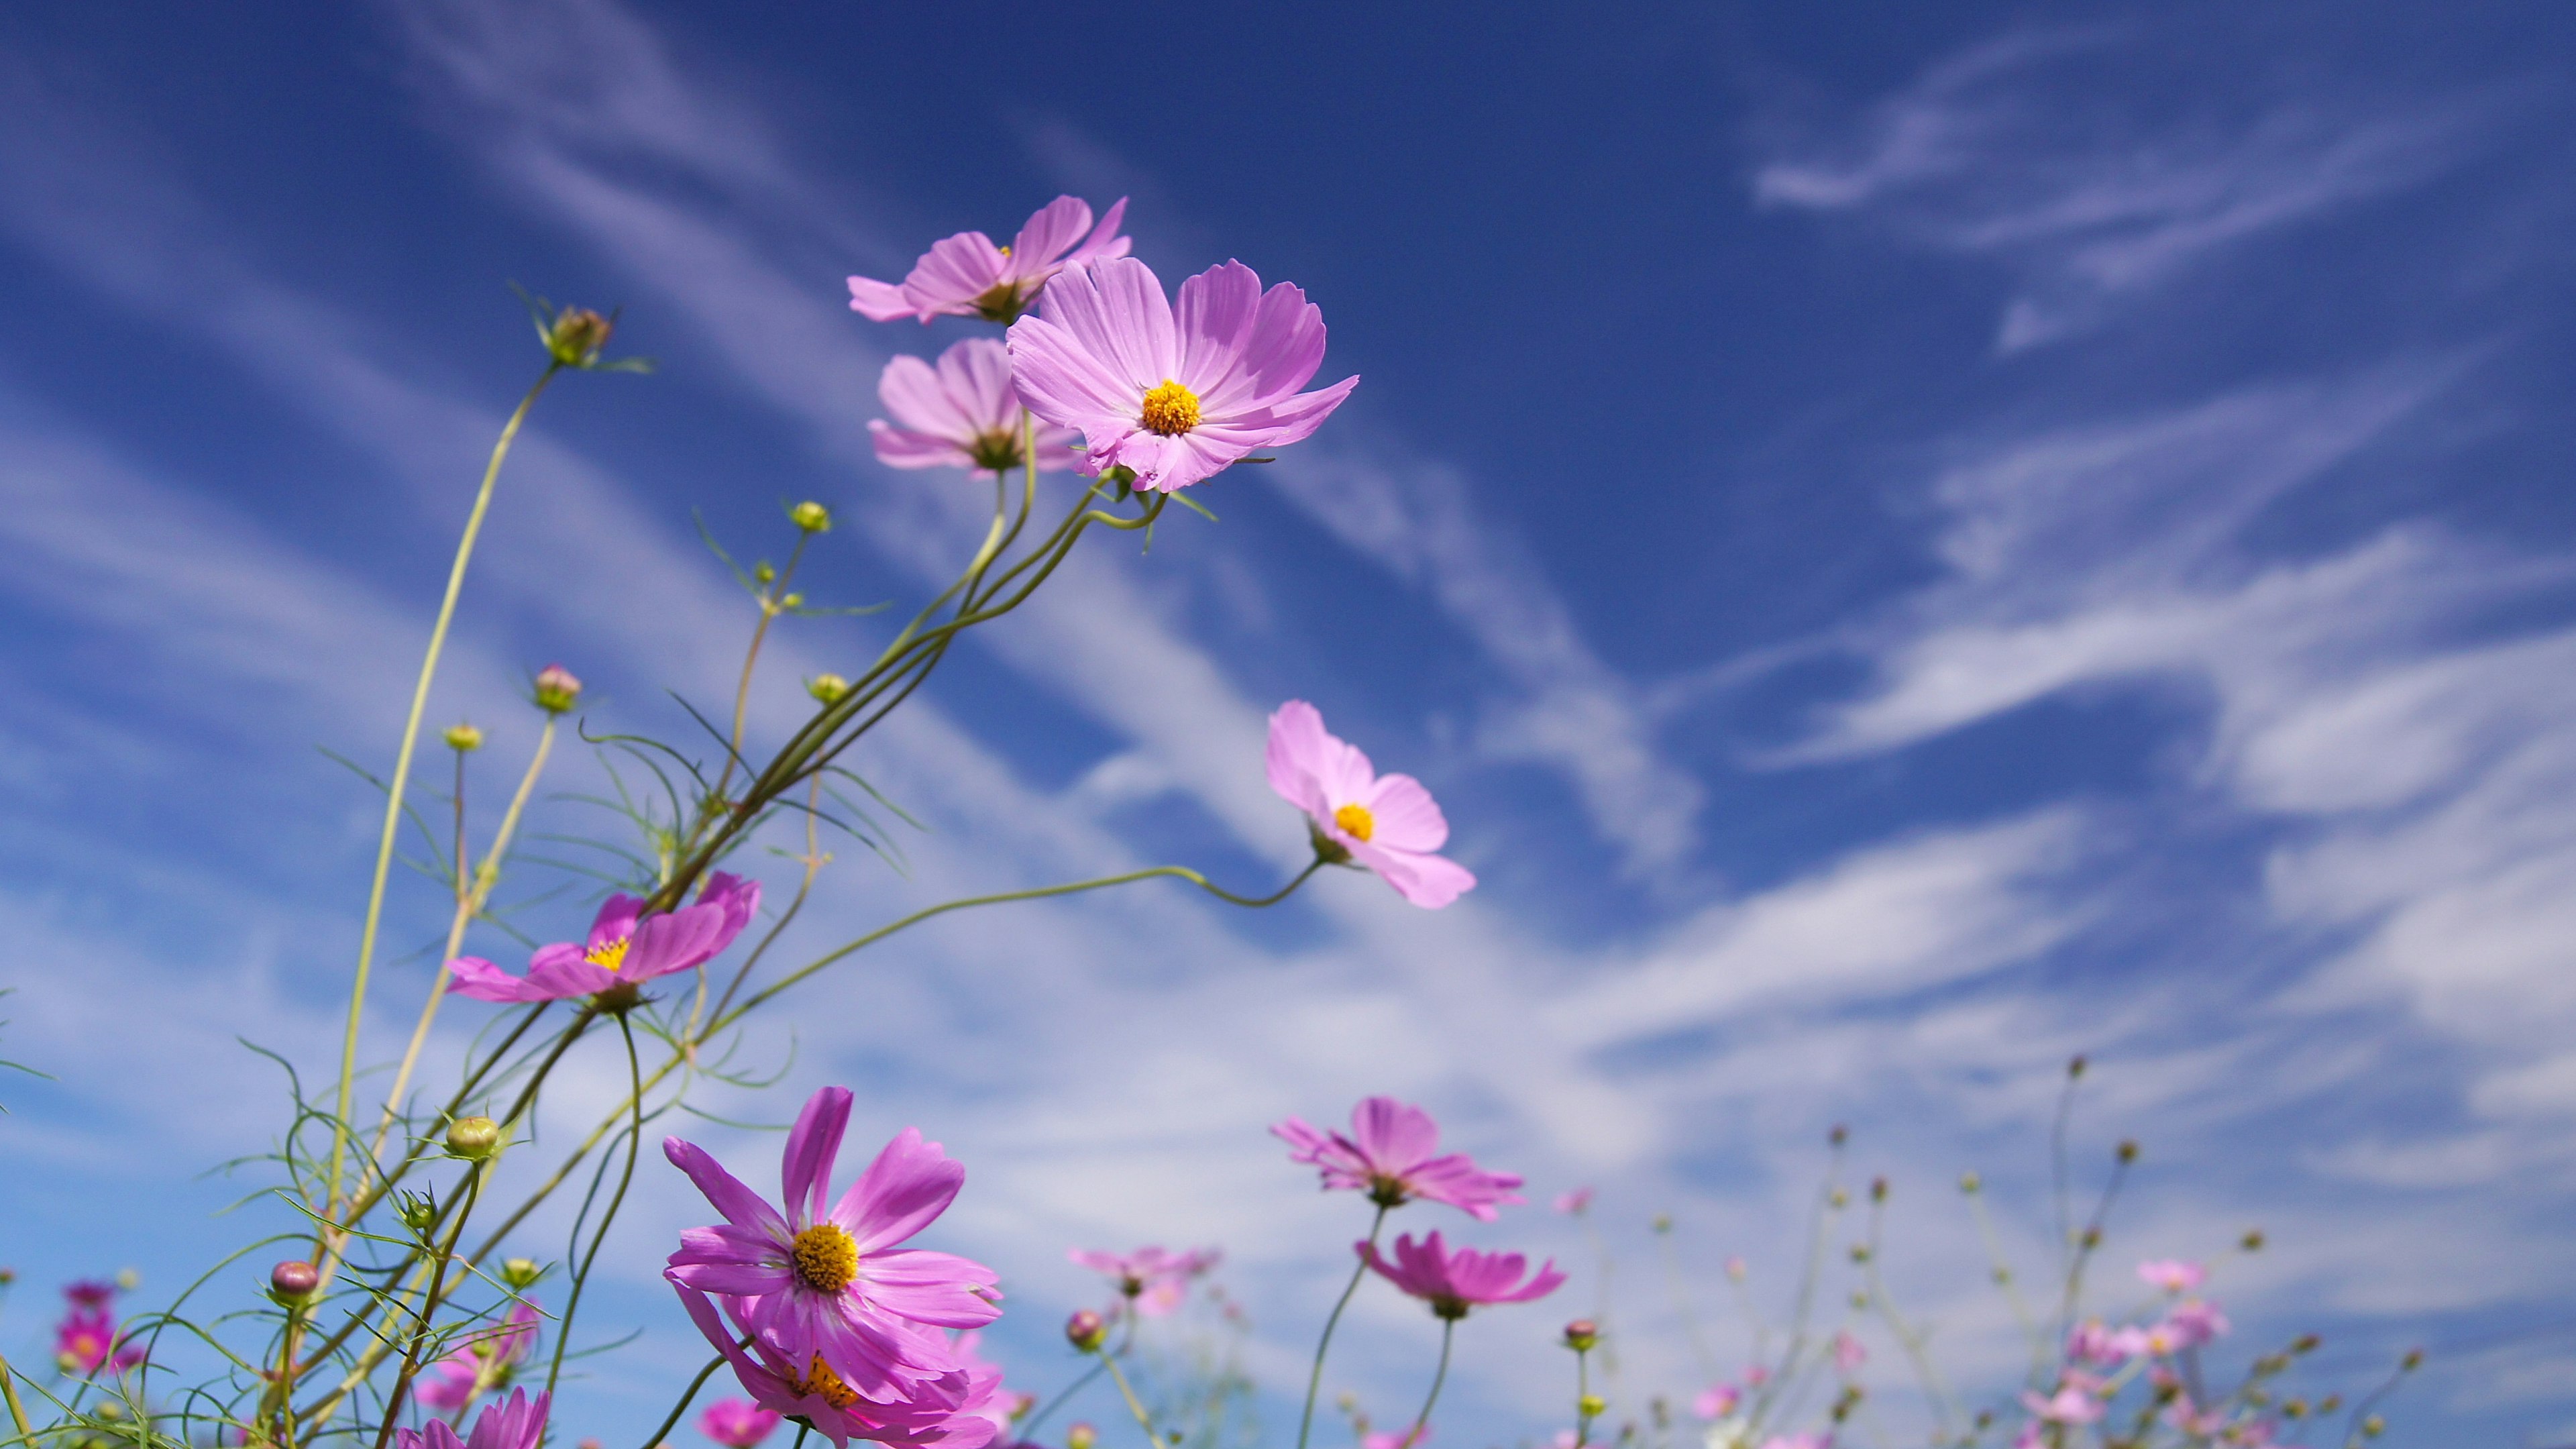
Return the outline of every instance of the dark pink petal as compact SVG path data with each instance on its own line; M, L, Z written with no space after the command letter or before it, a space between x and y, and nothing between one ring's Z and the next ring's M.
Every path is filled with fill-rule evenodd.
M1429 792L1413 777L1398 773L1378 777L1370 794L1360 801L1371 813L1374 824L1371 842L1387 849L1422 853L1435 852L1447 841L1447 822Z
M1008 264L1011 274L1024 279L1043 279L1092 224L1093 214L1085 201L1066 194L1055 199L1030 217L1012 243Z
M916 308L900 285L854 275L846 278L851 297L851 308L872 320L883 322L916 315Z
M586 941L587 947L594 949L607 943L631 937L643 904L639 898L619 893L610 895L597 913Z
M1359 1149L1379 1171L1400 1175L1431 1157L1437 1150L1439 1133L1435 1121L1421 1109L1385 1096L1372 1096L1356 1106L1352 1116L1353 1136Z
M897 1250L868 1254L862 1265L862 1291L871 1305L914 1321L946 1328L976 1328L996 1319L1001 1309L988 1297L998 1279L991 1269L956 1255L922 1250Z
M499 1003L533 1002L557 999L554 995L502 970L487 960L469 957L451 960L446 965L454 980L454 989L460 994L475 999Z
M1525 1302L1544 1296L1565 1282L1566 1275L1554 1267L1550 1259L1527 1284L1515 1290L1490 1300L1494 1302Z
M666 1158L685 1173L727 1221L738 1227L758 1231L784 1245L791 1235L781 1214L723 1168L711 1156L693 1144L671 1136L664 1143Z
M1356 860L1378 875L1409 903L1425 909L1441 909L1478 884L1471 871L1441 856L1388 849L1362 842L1344 841Z
M1179 288L1175 319L1179 348L1177 378L1199 395L1203 411L1213 411L1222 389L1238 372L1247 338L1262 300L1259 276L1238 261L1231 261L1185 279Z
M567 944L542 947L532 957L528 975L529 984L543 995L539 999L558 999L595 993L617 984L619 978L586 958L575 948Z
M1493 1205L1525 1201L1514 1191L1524 1183L1519 1175L1481 1171L1465 1154L1452 1154L1419 1164L1405 1175L1408 1184L1417 1196L1458 1207L1485 1221L1494 1221Z
M911 1238L939 1216L954 1199L965 1177L963 1165L947 1158L939 1144L924 1141L917 1128L907 1127L887 1144L867 1170L832 1209L830 1218L852 1234L864 1256Z
M788 1135L782 1158L783 1201L792 1227L809 1226L824 1220L831 1170L845 1133L853 1096L847 1088L826 1085L810 1097Z

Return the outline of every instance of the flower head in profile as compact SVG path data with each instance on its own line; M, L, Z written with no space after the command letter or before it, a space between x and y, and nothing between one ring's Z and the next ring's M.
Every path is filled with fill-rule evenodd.
M2140 1263L2136 1271L2142 1281L2167 1293L2178 1295L2192 1291L2206 1281L2207 1271L2203 1265L2181 1260L2148 1260Z
M722 1224L685 1230L665 1273L676 1285L724 1298L726 1310L777 1350L786 1369L810 1387L823 1381L880 1406L918 1402L926 1386L949 1381L944 1407L955 1408L967 1384L941 1329L978 1328L999 1316L993 1270L956 1255L898 1247L942 1214L963 1184L964 1168L910 1127L898 1135L835 1203L827 1190L853 1098L847 1089L827 1086L808 1101L787 1138L782 1167L784 1209L771 1206L692 1143L670 1137L664 1150L727 1219Z
M1594 1198L1594 1188L1583 1186L1558 1195L1553 1204L1557 1212L1571 1216L1580 1216L1588 1210Z
M1692 1411L1695 1417L1705 1420L1722 1419L1733 1413L1741 1401L1741 1393L1734 1384L1720 1383L1702 1390L1692 1401Z
M1353 1109L1350 1133L1324 1132L1293 1116L1271 1127L1271 1132L1292 1146L1291 1160L1319 1167L1324 1188L1365 1191L1379 1206L1391 1208L1417 1198L1447 1203L1487 1223L1496 1219L1496 1205L1525 1201L1513 1191L1523 1184L1519 1175L1481 1171L1466 1154L1438 1155L1439 1128L1427 1112L1383 1095L1364 1100Z
M491 1002L536 1002L607 993L702 964L731 944L755 915L760 895L759 884L718 871L710 875L695 905L638 920L643 902L625 894L612 895L597 914L586 942L543 945L532 955L526 977L513 977L485 959L466 957L447 962L460 994Z
M531 1401L523 1390L515 1390L507 1400L489 1406L481 1413L468 1436L462 1439L445 1423L432 1418L421 1430L395 1429L395 1449L537 1449L546 1427L550 1396L542 1392Z
M114 1283L103 1280L77 1280L63 1287L63 1295L71 1308L93 1310L106 1308L112 1303L119 1290Z
M2050 1394L2044 1396L2033 1390L2022 1390L2020 1396L2023 1406L2037 1420L2064 1425L2090 1424L2099 1420L2105 1415L2105 1407L2094 1391L2099 1384L2071 1375Z
M1318 709L1303 700L1290 700L1270 716L1266 760L1268 780L1275 793L1307 814L1317 851L1328 860L1354 860L1377 874L1411 904L1436 910L1476 885L1473 873L1436 853L1449 837L1445 818L1427 790L1409 774L1377 775L1365 753L1326 731Z
M879 461L896 468L957 467L987 478L1025 466L1023 408L1012 383L1010 358L1004 344L988 337L968 338L946 349L934 366L917 357L898 355L888 362L879 380L879 398L894 421L872 420L869 427ZM1045 472L1072 469L1075 433L1052 424L1037 424L1034 430L1038 467Z
M1847 1330L1839 1330L1833 1338L1830 1349L1832 1361L1838 1373L1847 1377L1854 1373L1866 1363L1868 1356L1865 1346Z
M1417 1245L1409 1234L1397 1238L1392 1260L1380 1254L1373 1243L1362 1241L1354 1246L1367 1265L1407 1294L1427 1301L1437 1316L1447 1319L1463 1318L1472 1306L1530 1301L1548 1294L1566 1280L1550 1261L1524 1280L1527 1259L1522 1255L1447 1248L1436 1229Z
M1260 450L1293 444L1312 434L1358 383L1357 377L1301 394L1322 361L1326 336L1319 312L1292 283L1264 288L1252 269L1231 261L1183 281L1176 309L1147 265L1123 256L1069 267L1048 285L1037 312L1011 325L1008 342L1019 394L1038 417L1084 434L1088 473L1126 467L1138 489L1174 491L1201 481Z
M2216 1303L2199 1299L2186 1299L2172 1307L2167 1316L2166 1323L2186 1347L2205 1344L2229 1332L2232 1325Z
M852 275L848 280L852 309L878 322L913 316L925 324L941 315L976 316L1007 325L1020 315L1061 268L1092 259L1126 256L1131 240L1118 233L1127 199L1114 203L1095 228L1089 205L1078 198L1062 195L1034 214L1009 246L997 246L981 231L960 232L932 245L900 285Z
M863 1395L819 1350L791 1353L752 1329L739 1310L728 1320L707 1295L675 1280L674 1285L695 1327L728 1360L740 1385L760 1409L807 1423L838 1446L857 1438L914 1449L978 1449L992 1442L999 1428L988 1412L999 1381L998 1371L985 1364L970 1368L953 1363L941 1373L890 1385L882 1395ZM894 1331L911 1339L911 1348L924 1359L948 1359L952 1350L944 1335L932 1330L901 1328Z
M725 1399L710 1405L699 1418L698 1425L705 1436L728 1449L753 1449L770 1435L782 1421L781 1415L744 1399Z
M514 1304L501 1326L461 1346L423 1370L414 1394L427 1406L448 1413L465 1408L484 1393L506 1385L512 1371L532 1352L542 1315L533 1303L522 1301Z
M1071 1250L1070 1261L1106 1275L1141 1317L1164 1317L1177 1310L1184 1298L1188 1282L1209 1272L1221 1259L1221 1251L1211 1247L1176 1253L1155 1244L1122 1255L1100 1250Z
M2064 1355L2069 1362L2111 1366L2123 1362L2128 1355L2117 1345L2117 1335L2099 1320L2087 1319L2069 1331Z

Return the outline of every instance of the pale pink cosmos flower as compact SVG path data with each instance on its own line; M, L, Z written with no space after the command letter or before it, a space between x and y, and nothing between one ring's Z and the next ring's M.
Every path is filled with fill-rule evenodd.
M1758 1389L1767 1384L1771 1376L1770 1371L1763 1365L1757 1363L1748 1366L1743 1375L1746 1385Z
M1140 260L1117 258L1070 266L1048 285L1037 312L1011 325L1008 341L1018 390L1029 408L1042 419L1083 432L1089 473L1126 467L1140 490L1174 491L1201 481L1261 450L1290 445L1312 434L1358 383L1356 376L1317 391L1299 393L1320 365L1326 343L1319 310L1291 283L1264 289L1252 269L1231 261L1183 281L1176 310L1153 272Z
M1432 1427L1426 1423L1417 1428L1411 1426L1399 1431L1374 1431L1363 1434L1360 1439L1361 1449L1410 1449L1431 1437Z
M2228 1417L2224 1404L2204 1409L2195 1405L2188 1392L2178 1392L2165 1411L2166 1422L2177 1431L2186 1435L2204 1437L2217 1435L2227 1427Z
M551 1395L541 1393L531 1400L519 1389L506 1400L485 1408L467 1437L461 1439L447 1423L433 1418L421 1430L395 1429L395 1449L537 1449L545 1431Z
M498 1329L485 1331L422 1371L414 1393L423 1404L447 1414L466 1407L487 1390L506 1383L510 1369L527 1358L533 1348L542 1315L532 1302L516 1302Z
M991 1378L993 1391L969 1411L991 1423L999 1440L1008 1443L1010 1425L1036 1405L1037 1397L1032 1393L1011 1391L1003 1385L1004 1373L1002 1367L981 1356L981 1330L964 1330L951 1335L951 1348L956 1361L972 1379Z
M1865 1364L1868 1356L1865 1346L1847 1330L1838 1330L1831 1343L1830 1351L1833 1364L1839 1373L1849 1376Z
M1774 1436L1763 1441L1760 1449L1831 1449L1832 1437L1829 1432L1801 1431L1791 1434Z
M2087 1320L2070 1330L2064 1355L2071 1361L2115 1365L2129 1356L2114 1343L2116 1335L2099 1320Z
M1307 814L1319 853L1331 859L1351 858L1376 873L1412 905L1434 909L1446 906L1477 883L1473 873L1436 853L1449 837L1445 819L1429 792L1409 774L1378 775L1365 753L1326 731L1318 709L1304 700L1290 700L1270 716L1266 760L1267 777L1275 793Z
M1023 407L1013 385L1008 350L994 338L967 338L942 352L935 366L916 357L900 355L889 360L879 380L879 398L895 421L871 420L869 427L878 460L893 468L956 467L986 478L1026 466ZM1040 471L1067 471L1074 466L1075 432L1052 424L1037 424L1033 430Z
M828 1373L829 1384L877 1405L915 1404L936 1384L947 1407L955 1407L967 1379L938 1328L977 1328L999 1316L993 1270L956 1255L897 1247L926 1227L953 1202L965 1170L911 1127L892 1140L846 1193L826 1207L833 1164L844 1135L852 1098L845 1088L825 1087L810 1098L787 1137L782 1164L784 1211L770 1205L693 1144L669 1137L664 1150L727 1219L722 1224L685 1230L664 1275L679 1286L720 1297L736 1320L755 1330L810 1387Z
M2105 1406L2082 1385L2067 1383L2061 1385L2050 1395L2044 1397L2035 1391L2023 1390L2019 1396L2023 1405L2035 1418L2052 1423L2070 1425L2094 1423L2104 1416Z
M1693 1399L1692 1410L1694 1416L1703 1420L1717 1420L1731 1414L1741 1403L1741 1393L1735 1385L1722 1383L1705 1388Z
M2216 1303L2198 1299L2184 1299L2169 1311L2166 1322L2186 1347L2203 1345L2230 1331L2232 1325Z
M1380 1207L1391 1208L1417 1198L1446 1203L1486 1222L1495 1221L1497 1205L1524 1202L1514 1191L1524 1180L1516 1174L1484 1172L1465 1154L1437 1155L1440 1129L1427 1112L1383 1095L1364 1100L1353 1109L1350 1134L1321 1131L1294 1115L1269 1129L1292 1147L1291 1160L1318 1166L1325 1190L1362 1190Z
M2206 1280L2207 1270L2203 1265L2181 1260L2147 1260L2138 1264L2136 1271L2142 1281L2170 1294L2182 1294L2197 1288Z
M1527 1260L1519 1253L1488 1253L1470 1249L1449 1250L1435 1229L1418 1246L1409 1234L1397 1238L1392 1261L1380 1254L1374 1244L1363 1240L1353 1245L1367 1265L1407 1294L1425 1300L1439 1318L1463 1318L1471 1307L1530 1301L1548 1294L1565 1281L1566 1275L1555 1269L1551 1260L1523 1281Z
M1554 1201L1554 1209L1562 1214L1578 1216L1587 1211L1594 1198L1594 1189L1585 1185L1561 1194Z
M1127 200L1121 197L1093 227L1090 207L1077 197L1061 196L1034 214L1008 247L997 246L981 231L960 232L934 244L900 285L852 275L847 279L852 309L878 322L913 316L925 324L941 315L974 316L1006 324L1014 321L1061 268L1089 260L1126 256L1131 239L1117 233Z
M780 1413L760 1407L747 1399L725 1399L710 1405L699 1418L699 1428L705 1436L729 1449L753 1449L770 1435L782 1421Z
M998 1387L999 1371L980 1363L973 1369L953 1366L940 1375L897 1385L882 1399L862 1395L818 1350L800 1356L783 1350L768 1337L752 1330L738 1311L729 1323L707 1295L676 1281L674 1285L695 1327L729 1362L741 1387L765 1410L802 1420L841 1447L856 1438L912 1449L983 1449L1000 1431L989 1411ZM891 1331L911 1340L906 1353L917 1359L948 1359L955 1348L938 1331L902 1325Z
M643 901L621 893L612 895L599 911L585 943L556 943L537 948L524 978L509 975L486 959L467 957L446 962L460 994L490 1002L536 1002L608 993L703 964L730 944L749 923L758 908L760 885L717 871L708 877L696 904L638 920Z
M1187 1283L1213 1269L1223 1256L1217 1248L1202 1248L1176 1254L1158 1245L1149 1245L1123 1255L1100 1250L1071 1250L1070 1261L1108 1276L1123 1298L1133 1303L1140 1317L1162 1317L1176 1311L1185 1297Z

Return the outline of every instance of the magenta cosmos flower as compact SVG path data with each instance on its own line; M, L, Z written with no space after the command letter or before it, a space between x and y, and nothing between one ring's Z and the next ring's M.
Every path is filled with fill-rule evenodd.
M1362 1190L1381 1207L1391 1208L1416 1198L1446 1203L1488 1223L1496 1218L1496 1205L1524 1202L1514 1191L1524 1182L1517 1174L1484 1172L1465 1154L1437 1155L1439 1128L1427 1112L1385 1096L1374 1096L1353 1108L1351 1133L1324 1132L1293 1116L1271 1127L1271 1132L1292 1146L1291 1160L1319 1166L1324 1188Z
M914 1402L928 1385L964 1377L938 1328L977 1328L998 1316L996 1276L989 1268L952 1254L897 1248L942 1214L962 1185L964 1169L912 1127L897 1135L841 1198L826 1207L831 1170L846 1129L852 1094L830 1086L811 1097L788 1136L783 1159L784 1212L768 1204L692 1143L667 1138L664 1149L728 1221L685 1231L665 1273L676 1284L723 1298L728 1311L773 1346L790 1366L803 1368L881 1406Z
M450 1413L466 1407L486 1391L505 1385L516 1366L527 1358L534 1346L542 1315L532 1302L516 1302L498 1329L488 1331L424 1369L414 1392L421 1402L437 1410Z
M896 468L958 467L980 476L992 476L1024 466L1023 407L1012 382L1010 357L1003 344L990 338L968 338L947 349L934 366L914 356L897 356L889 361L878 384L881 402L896 421L872 420L869 427L879 461ZM1076 436L1070 429L1043 423L1035 427L1036 454L1041 471L1070 470Z
M550 1395L541 1393L531 1400L519 1389L506 1400L486 1408L477 1420L469 1436L461 1440L449 1425L433 1418L422 1430L397 1429L394 1436L397 1449L537 1449L546 1427Z
M1477 883L1471 871L1435 853L1449 836L1445 818L1429 793L1416 779L1404 774L1377 775L1365 753L1326 731L1317 708L1302 700L1290 700L1270 716L1266 764L1273 791L1308 815L1320 854L1354 860L1374 871L1411 904L1434 909L1446 906Z
M1131 239L1117 233L1127 200L1121 197L1093 228L1091 208L1077 197L1061 196L1033 215L1008 247L997 246L981 231L961 232L932 245L900 285L854 276L848 278L852 309L878 322L913 316L925 324L942 315L975 316L1008 325L1063 267L1092 259L1126 256Z
M1437 1316L1452 1320L1464 1317L1471 1306L1530 1301L1548 1294L1566 1280L1550 1260L1524 1282L1526 1259L1522 1254L1487 1253L1465 1248L1449 1250L1435 1229L1418 1246L1408 1233L1397 1238L1392 1262L1380 1254L1374 1244L1363 1240L1354 1246L1366 1264L1407 1294L1426 1300Z
M2167 1293L2179 1295L2197 1288L2206 1280L2207 1270L2202 1265L2182 1260L2147 1260L2138 1264L2136 1271L2141 1280Z
M1210 1271L1222 1258L1219 1249L1205 1248L1176 1253L1155 1244L1122 1255L1100 1250L1072 1250L1069 1261L1107 1275L1124 1298L1134 1303L1137 1314L1147 1317L1167 1316L1181 1306L1188 1282Z
M105 1306L86 1306L76 1297L55 1330L56 1363L66 1372L92 1376L103 1370L122 1372L144 1362L145 1349L127 1336L121 1337L114 1314Z
M1358 383L1356 376L1311 393L1298 393L1320 365L1326 343L1319 310L1291 283L1264 289L1252 269L1232 261L1183 281L1176 314L1155 274L1139 260L1116 258L1068 267L1045 291L1038 313L1011 324L1009 346L1019 393L1038 418L1083 432L1089 473L1127 467L1139 489L1172 491L1197 483L1261 449L1290 445L1312 434Z
M447 963L460 994L491 1002L540 1002L601 993L700 965L727 947L754 917L761 886L722 872L711 873L695 905L639 920L640 899L622 894L612 895L597 914L586 943L552 943L533 952L526 978L513 977L485 959L460 957Z
M707 1295L676 1281L674 1286L697 1329L731 1364L739 1384L763 1410L807 1422L838 1446L856 1438L918 1449L982 1449L999 1431L990 1410L1000 1373L989 1365L953 1366L934 1376L913 1380L884 1399L864 1396L817 1351L799 1355L782 1350L735 1312L730 1323ZM904 1326L893 1331L909 1340L916 1356L935 1359L951 1352L947 1338L935 1330Z
M725 1399L709 1406L698 1420L701 1432L714 1441L731 1449L753 1449L773 1432L782 1420L782 1415L743 1399Z

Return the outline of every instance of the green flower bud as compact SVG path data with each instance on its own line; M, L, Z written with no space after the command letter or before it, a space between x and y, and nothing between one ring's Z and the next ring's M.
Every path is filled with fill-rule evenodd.
M540 671L534 678L534 699L540 708L553 715L560 715L574 708L583 687L582 682L561 664L550 664Z
M503 1143L500 1126L488 1117L471 1116L455 1120L445 1133L445 1145L451 1156L470 1161L482 1161L494 1155Z
M1975 1194L1981 1191L1982 1183L1980 1174L1972 1170L1962 1174L1959 1182L1960 1190L1967 1194Z
M832 525L831 516L823 504L809 500L798 504L789 510L789 520L799 529L809 534L828 531Z
M1107 1325L1099 1313L1087 1309L1075 1311L1068 1319L1065 1328L1066 1337L1075 1347L1086 1352L1096 1351L1106 1339L1108 1331Z
M1587 1394L1580 1396L1577 1405L1579 1414L1586 1418L1596 1417L1606 1411L1606 1401L1597 1395Z
M523 1257L514 1257L505 1261L502 1267L502 1280L513 1291L523 1290L532 1285L543 1276L543 1268L534 1260Z
M1098 1439L1097 1430L1090 1423L1078 1421L1068 1427L1066 1434L1066 1449L1094 1449Z
M460 722L444 730L442 737L447 746L458 753L469 753L480 749L484 742L483 731L469 723Z
M1568 1347L1580 1352L1587 1351L1597 1344L1599 1337L1599 1328L1595 1321L1588 1319L1578 1319L1566 1323L1563 1332L1564 1341Z
M417 1194L406 1191L398 1195L396 1211L398 1219L413 1232L425 1232L436 1222L438 1213L434 1198L425 1192Z
M595 364L614 327L612 320L590 309L567 306L561 309L544 331L544 340L551 355L559 365L585 368Z
M807 692L818 701L826 705L836 703L848 693L850 682L840 675L826 672L809 678L805 684Z

